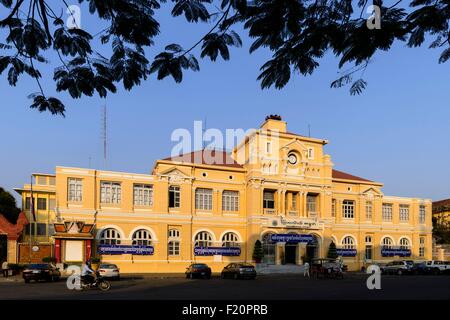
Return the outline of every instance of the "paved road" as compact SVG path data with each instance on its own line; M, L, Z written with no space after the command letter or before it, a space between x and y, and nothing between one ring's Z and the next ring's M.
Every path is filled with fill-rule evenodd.
M112 289L108 292L101 292L97 290L77 291L68 290L64 280L57 283L34 283L26 284L22 282L0 282L0 299L94 299L173 300L193 299L212 300L238 300L242 299L261 300L267 299L284 300L327 299L361 299L365 300L376 299L443 299L450 300L450 276L382 276L381 284L382 290L371 291L366 288L366 276L353 274L342 280L307 279L297 275L280 275L262 276L255 280L224 280L220 279L202 280L191 280L180 278L153 278L127 279L112 282Z

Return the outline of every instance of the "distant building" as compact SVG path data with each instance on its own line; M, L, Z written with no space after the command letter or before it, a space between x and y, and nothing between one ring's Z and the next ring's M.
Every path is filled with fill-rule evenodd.
M333 169L332 158L323 151L326 140L307 137L288 132L286 123L279 116L269 116L259 129L247 136L230 154L220 151L204 150L156 161L150 175L57 166L54 174L34 174L36 183L33 187L37 217L32 228L32 239L54 244L54 254L60 262L79 263L92 256L99 256L105 261L118 264L122 272L183 272L190 262L206 262L217 272L227 263L242 261L251 262L255 240L262 240L265 263L274 264L289 263L300 264L309 259L325 257L332 241L336 244L338 253L351 270L358 270L367 263L389 261L399 259L429 260L432 256L432 229L431 200L385 196L381 189L383 184ZM22 195L24 209L29 214L30 185L26 185L17 191Z
M436 221L441 223L443 222L450 223L450 199L446 199L444 200L436 201L432 203L432 208L433 216L436 220Z

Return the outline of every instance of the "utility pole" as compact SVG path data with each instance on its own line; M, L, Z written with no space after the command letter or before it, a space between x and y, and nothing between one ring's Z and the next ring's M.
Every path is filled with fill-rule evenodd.
M103 152L104 166L106 170L107 168L107 108L106 103L103 107L102 118L102 132L103 148Z

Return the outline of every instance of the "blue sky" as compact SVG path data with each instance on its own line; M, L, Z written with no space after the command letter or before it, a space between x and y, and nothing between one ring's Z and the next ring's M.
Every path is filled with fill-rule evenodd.
M0 133L3 138L0 162L0 185L9 190L28 182L31 172L54 172L55 165L89 167L104 169L101 135L101 105L108 105L108 170L149 173L155 160L169 155L174 143L169 140L173 129L184 128L192 130L194 121L207 119L207 128L253 128L259 126L268 114L281 114L291 132L306 134L310 123L312 136L330 140L325 152L331 154L336 169L385 183L384 192L390 195L424 197L435 199L450 198L450 171L448 164L450 157L450 121L448 64L438 65L439 51L425 48L408 50L403 43L396 45L390 52L378 54L364 75L369 87L359 96L349 96L348 88L330 89L330 83L338 76L337 59L327 55L321 62L320 68L310 77L294 76L284 90L262 90L256 80L260 66L270 57L270 52L263 50L250 55L247 50L252 41L243 35L243 48L231 50L231 62L200 60L201 72L186 72L181 85L168 78L159 82L153 76L130 93L119 87L119 93L102 100L97 97L72 100L65 94L57 94L67 105L66 119L29 109L28 94L37 90L34 82L24 76L16 88L9 87L3 74L0 80L1 107ZM157 46L148 50L149 57L154 57L164 45L177 42L189 48L209 26L202 24L186 26L182 18L170 19L166 12L159 14L162 24L162 33L156 40ZM58 62L53 59L54 63L43 69L48 78L43 81L48 93L53 94L55 85L51 80L51 70ZM93 34L102 29L87 16L82 16L84 26Z

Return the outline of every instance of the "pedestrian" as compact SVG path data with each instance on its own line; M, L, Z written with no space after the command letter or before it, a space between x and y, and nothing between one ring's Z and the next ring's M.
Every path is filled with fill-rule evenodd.
M307 261L304 265L304 277L308 276L309 279L310 277L310 266L308 262Z
M5 260L2 264L2 269L3 277L8 277L8 262L6 261Z

